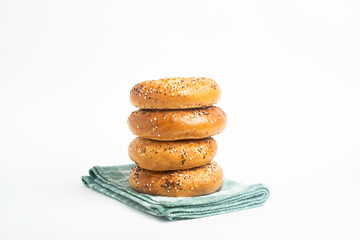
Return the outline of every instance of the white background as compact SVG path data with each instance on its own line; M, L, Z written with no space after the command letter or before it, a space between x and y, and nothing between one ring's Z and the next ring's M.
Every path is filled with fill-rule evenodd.
M0 239L164 239L213 239L217 238L258 239L360 239L360 1L288 1L173 1L88 1L28 1L0 0ZM215 160L222 165L226 177L246 184L264 183L271 189L271 195L265 207L200 219L172 222L167 222L140 212L83 186L80 178L94 165L114 165L130 163L127 153L128 144L133 138L126 124L127 117L135 108L131 106L128 97L131 87L140 81L174 76L204 76L213 78L222 87L223 95L218 105L228 114L229 122L226 131L216 137L219 149Z

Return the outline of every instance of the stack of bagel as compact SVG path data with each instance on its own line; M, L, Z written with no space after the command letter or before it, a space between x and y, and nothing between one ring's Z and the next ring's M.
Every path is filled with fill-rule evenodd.
M134 86L130 93L130 101L138 110L131 113L128 119L129 128L137 137L130 143L128 151L130 157L136 164L130 173L129 180L130 187L136 191L152 195L176 197L193 197L212 193L220 189L223 183L223 173L221 167L213 161L217 148L216 141L211 137L223 131L227 122L226 114L219 108L212 105L218 102L221 95L220 87L214 80L207 78L165 78L165 79L145 81Z

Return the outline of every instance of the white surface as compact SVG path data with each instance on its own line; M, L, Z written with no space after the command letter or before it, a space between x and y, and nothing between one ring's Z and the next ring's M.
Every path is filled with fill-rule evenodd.
M19 1L1 0L0 8L0 239L125 239L132 238L213 239L228 236L241 239L360 239L360 164L360 1L133 1ZM267 204L261 208L201 219L175 222L166 222L139 212L83 186L80 179L92 165L109 165L130 163L127 153L127 145L133 138L126 125L127 117L133 109L128 99L130 88L138 82L167 76L205 76L214 78L223 89L223 96L218 105L228 113L229 122L226 131L215 138L220 146L216 159L223 167L227 177L247 184L261 182L270 188L271 194Z

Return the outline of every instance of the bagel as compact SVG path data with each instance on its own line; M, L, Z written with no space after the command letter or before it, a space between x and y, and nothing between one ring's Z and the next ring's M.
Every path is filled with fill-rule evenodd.
M132 189L141 193L160 196L179 197L191 197L209 194L214 192L220 189L223 183L223 173L221 168L217 163L213 162L203 166L187 170L167 171L152 171L144 169L136 165L132 170L129 177L129 184Z
M211 162L216 154L217 148L216 141L211 137L203 139L195 140L167 141L158 141L137 137L129 145L128 151L130 159L136 163L140 167L148 170L159 171L179 170L188 169L201 166Z
M226 114L218 107L213 106L211 107L196 109L164 110L138 110L131 113L128 119L128 124L131 132L140 137L162 141L170 141L186 139L200 139L215 135L223 131L227 122Z
M221 90L218 84L212 79L203 77L199 78L191 77L186 78L167 78L156 80L145 81L135 85L130 92L130 102L136 107L142 109L181 109L192 108L207 107L217 103L221 95Z

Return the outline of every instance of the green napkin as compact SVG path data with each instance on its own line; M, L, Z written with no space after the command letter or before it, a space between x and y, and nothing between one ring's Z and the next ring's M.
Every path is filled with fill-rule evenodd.
M83 176L81 181L88 187L118 200L130 206L147 213L153 215L166 218L170 220L198 218L236 211L257 207L263 205L269 196L269 189L265 186L261 184L257 184L249 186L225 179L222 189L212 194L195 197L171 197L155 196L139 193L131 189L128 182L129 175L131 170L135 164L128 164L129 165L99 167L97 165L89 170L89 176Z

